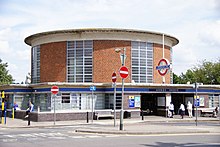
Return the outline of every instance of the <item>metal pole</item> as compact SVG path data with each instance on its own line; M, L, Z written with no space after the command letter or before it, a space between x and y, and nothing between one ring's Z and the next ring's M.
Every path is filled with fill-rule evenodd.
M93 89L92 92L92 124L93 122L93 115L94 117L93 110Z
M123 130L123 108L124 94L124 78L122 78L122 95L121 106L120 119L120 130Z
M55 97L57 96L53 95L54 103L54 126L55 124L56 119L55 106Z
M114 128L116 125L116 83L114 83Z
M122 94L121 105L120 120L120 130L123 130L123 118L124 114L123 113L123 109L124 95L124 78L122 78ZM123 57L122 62L122 66L124 66L125 62L125 58L126 48L123 48L123 52L122 57Z
M197 101L197 82L195 83L196 93L196 125L197 127L197 123L198 119L197 121L198 114L198 110Z

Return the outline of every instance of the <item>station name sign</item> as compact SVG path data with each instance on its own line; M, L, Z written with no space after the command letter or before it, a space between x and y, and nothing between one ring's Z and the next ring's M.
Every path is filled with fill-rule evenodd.
M156 70L158 70L159 74L162 76L166 75L166 74L171 67L171 66L168 60L164 58L162 58L159 62L157 67L156 65Z

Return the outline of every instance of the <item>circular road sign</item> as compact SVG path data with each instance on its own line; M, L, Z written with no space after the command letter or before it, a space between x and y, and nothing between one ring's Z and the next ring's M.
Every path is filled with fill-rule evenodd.
M119 70L119 73L122 78L127 78L128 76L128 68L126 66L122 66Z
M57 86L53 86L51 87L51 91L53 94L57 94L59 91L59 87Z
M163 59L160 60L158 64L158 66L156 66L156 71L157 69L159 73L162 77L163 76L167 73L170 68L170 66L169 61L163 58Z
M115 83L116 81L116 74L117 73L113 72L112 77L112 82Z

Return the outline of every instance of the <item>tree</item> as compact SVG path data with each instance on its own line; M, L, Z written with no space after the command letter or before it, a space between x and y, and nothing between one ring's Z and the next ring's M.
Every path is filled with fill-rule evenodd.
M220 84L220 60L219 58L217 62L212 62L204 60L201 64L198 64L191 69L187 70L187 71L184 75L182 72L180 76L175 75L175 74L173 75L174 79L174 84L186 84L187 82L194 83L196 82L206 84Z
M8 67L8 63L3 63L1 59L0 60L0 85L5 84L10 84L14 81L12 77L8 72L7 67Z

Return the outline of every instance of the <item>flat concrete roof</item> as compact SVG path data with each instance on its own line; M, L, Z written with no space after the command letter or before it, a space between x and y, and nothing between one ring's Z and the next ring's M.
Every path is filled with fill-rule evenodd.
M173 46L177 45L179 42L179 40L177 38L167 34L156 32L150 31L140 30L130 29L126 29L108 28L83 28L81 29L73 29L63 30L59 30L44 32L39 33L31 35L25 38L24 42L29 45L31 46L32 44L32 40L48 35L65 34L69 34L74 33L72 34L88 33L109 33L107 32L116 33L130 33L147 34L145 35L149 34L159 36L157 35L162 36L164 34L164 37L168 38L173 42Z

